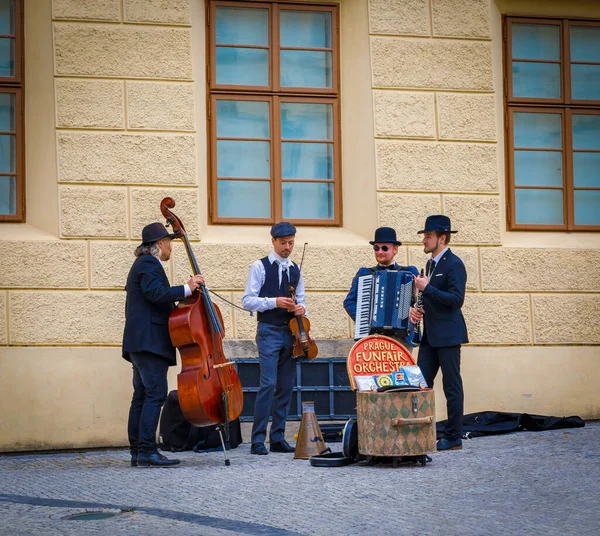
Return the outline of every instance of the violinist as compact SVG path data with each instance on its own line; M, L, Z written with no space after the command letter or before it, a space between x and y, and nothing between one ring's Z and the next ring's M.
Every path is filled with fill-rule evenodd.
M387 227L381 227L375 230L374 240L369 242L373 247L374 255L377 265L371 268L363 267L359 269L352 282L351 288L344 301L344 308L353 321L356 321L356 316L358 289L358 277L380 270L408 270L416 276L420 274L415 266L400 266L395 260L399 247L403 244L397 239L396 232L393 228ZM386 330L382 334L392 337L405 347L408 351L412 353L412 348L410 344L406 344L407 330Z
M292 355L294 341L289 326L290 320L296 315L306 315L304 284L303 278L298 265L290 261L289 256L293 252L296 229L291 223L281 222L273 225L271 231L273 250L268 256L254 262L251 266L242 302L245 309L258 312L256 341L259 355L260 371L260 382L255 405L251 442L251 454L268 455L264 444L267 433L267 426L271 410L273 411L270 433L270 451L290 453L295 451L285 440L285 427L295 379L296 365ZM289 297L289 286L296 288L296 302Z
M129 272L126 288L125 324L122 351L122 357L133 364L133 395L129 412L128 431L132 467L167 467L180 464L179 460L168 459L157 451L156 434L160 413L167 396L167 368L176 364L176 352L169 335L168 321L175 302L192 294L205 281L201 275L195 275L184 285L174 286L170 285L161 261L169 261L172 250L171 241L173 237L161 223L152 223L143 228L142 242L134 252L136 258Z

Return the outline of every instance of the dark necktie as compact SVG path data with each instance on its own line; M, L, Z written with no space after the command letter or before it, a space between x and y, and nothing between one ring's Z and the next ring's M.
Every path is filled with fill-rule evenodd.
M430 277L434 270L436 265L436 263L433 259L429 259L427 262L426 267L426 274L429 278Z

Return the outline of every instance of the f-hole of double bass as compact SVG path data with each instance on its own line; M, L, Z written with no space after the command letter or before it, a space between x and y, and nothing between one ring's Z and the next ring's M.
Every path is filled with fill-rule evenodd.
M207 362L208 366L206 367L206 371L203 375L204 380L208 380L211 376L212 367L210 363L213 359L213 358L212 354L208 354L208 360L207 358L208 364Z

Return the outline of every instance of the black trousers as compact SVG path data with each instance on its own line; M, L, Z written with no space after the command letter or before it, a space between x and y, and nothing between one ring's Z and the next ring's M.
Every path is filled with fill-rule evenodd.
M446 439L453 440L460 438L462 434L462 424L464 408L464 397L462 379L460 373L460 361L461 345L435 348L431 347L426 338L420 343L418 358L418 364L429 387L433 388L435 377L441 367L443 375L443 388L447 403L448 420L443 434Z

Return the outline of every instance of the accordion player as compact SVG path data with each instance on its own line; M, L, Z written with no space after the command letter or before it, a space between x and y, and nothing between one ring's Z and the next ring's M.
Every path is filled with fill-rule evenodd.
M413 298L413 272L406 270L380 270L369 274L358 276L358 288L354 338L357 340L373 333L380 333L391 334L409 330L409 311Z

